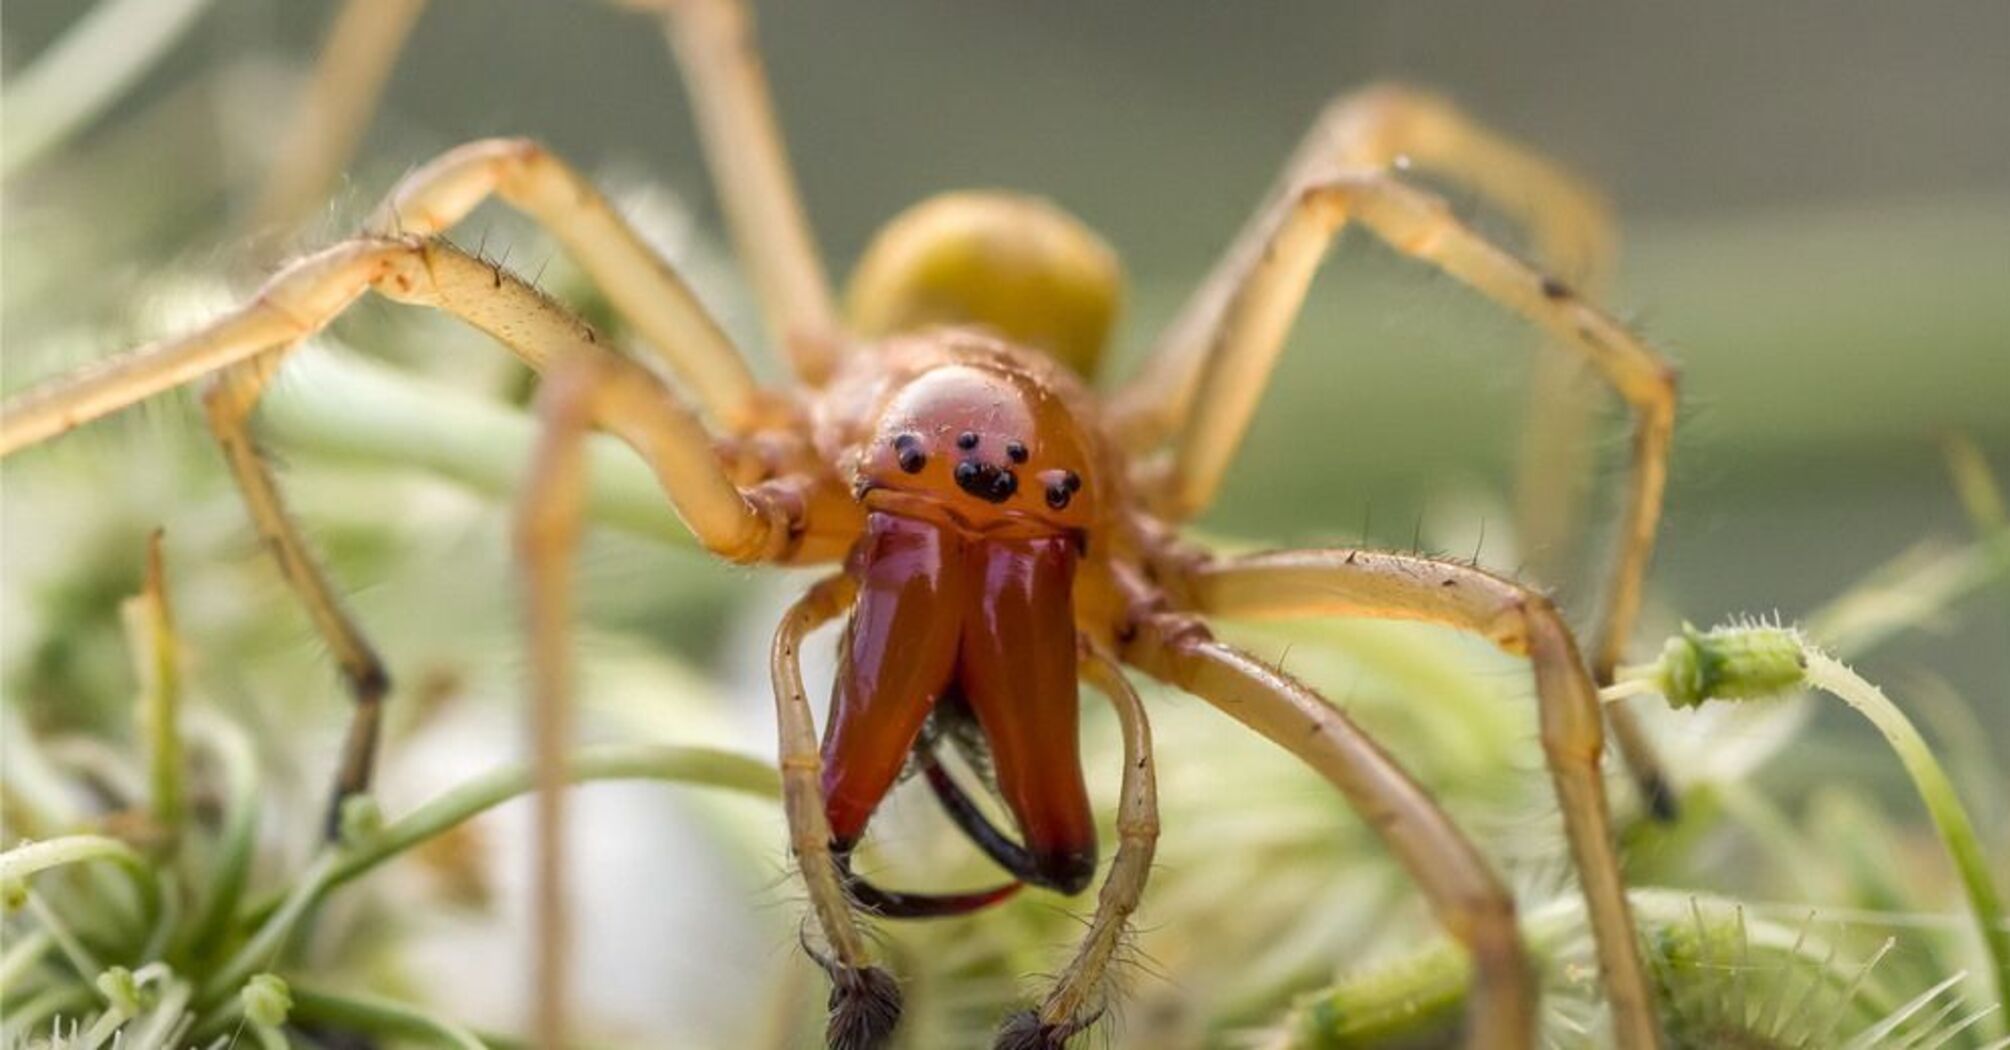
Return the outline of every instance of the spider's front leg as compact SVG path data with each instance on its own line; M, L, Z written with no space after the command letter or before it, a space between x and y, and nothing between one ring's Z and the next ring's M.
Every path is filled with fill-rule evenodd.
M557 239L666 365L689 384L701 406L722 424L735 428L749 421L757 388L746 360L680 277L594 185L561 158L529 139L491 139L471 142L447 151L403 178L372 214L366 228L381 236L435 236L453 227L492 195L521 210Z
M495 337L533 369L586 359L628 377L602 396L598 422L632 444L654 469L681 517L708 549L732 560L751 561L780 556L803 539L784 503L804 504L811 497L780 482L743 495L713 456L711 436L695 415L640 367L606 350L584 324L513 275L442 243L408 238L358 238L304 258L273 277L252 301L192 334L147 347L26 393L0 407L0 454L6 454L201 375L220 373L205 397L210 422L259 530L344 670L357 702L331 805L331 820L342 799L367 788L386 677L363 633L345 611L284 510L280 493L245 427L247 416L283 355L333 319L366 291L442 310Z
M1100 1016L1105 973L1121 942L1128 921L1143 896L1159 834L1155 766L1149 722L1141 700L1114 660L1086 640L1082 647L1083 675L1112 702L1118 713L1123 735L1123 767L1117 825L1118 847L1099 894L1096 910L1075 956L1038 1008L1009 1017L999 1035L995 1050L1058 1050Z
M857 580L842 573L819 582L790 607L779 626L771 649L771 671L779 724L779 760L791 843L829 956L810 950L832 980L827 1039L830 1050L875 1050L888 1042L901 1017L900 990L889 973L872 964L845 888L846 879L832 848L833 836L822 786L822 751L800 671L800 647L809 633L845 613L858 591Z
M830 376L843 333L823 265L794 180L753 35L752 14L744 0L611 0L615 5L653 11L661 18L688 87L710 169L738 250L750 273L771 338L786 350L798 376L815 385ZM375 108L382 87L425 0L348 0L330 29L320 59L251 218L256 228L281 232L292 229L347 163ZM681 310L679 292L652 273L660 267L629 233L599 221L606 203L560 165L560 178L546 186L573 184L569 193L535 193L552 212L526 207L557 234L664 353L684 357L680 365L714 413L739 408L730 399L750 388L750 376L713 351L720 342L699 331L682 340L664 341L663 316ZM488 191L457 197L451 189L440 198L457 201L452 215L425 220L414 207L410 226L385 213L371 228L378 233L437 233L457 220ZM449 156L464 160L512 162L508 154L540 153L528 142L498 140L474 144ZM581 239L598 240L607 267L581 248ZM507 184L523 182L515 173L504 173L504 196L523 206ZM443 172L422 172L409 181L416 186ZM629 298L623 285L650 293ZM469 187L486 177L473 171ZM582 223L565 213L588 213Z
M1421 557L1345 549L1282 552L1203 562L1184 570L1172 586L1181 604L1207 616L1269 618L1337 615L1426 621L1477 634L1508 652L1526 656L1533 666L1542 740L1598 950L1618 1046L1634 1050L1659 1046L1659 1034L1614 843L1601 769L1602 727L1597 694L1568 628L1550 600L1512 582L1463 564ZM1266 727L1255 710L1244 719L1293 748L1291 732L1304 729L1282 702L1266 700L1275 719ZM1178 673L1195 674L1196 656L1173 659L1182 649L1176 640L1147 650L1145 655ZM1243 709L1230 707L1230 714L1245 718Z

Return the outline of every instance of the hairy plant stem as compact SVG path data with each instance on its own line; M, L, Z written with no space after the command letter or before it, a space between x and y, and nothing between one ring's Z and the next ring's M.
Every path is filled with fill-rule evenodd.
M1736 902L1664 890L1636 890L1628 894L1654 970L1662 1015L1688 1046L1795 1046L1784 1037L1823 996L1832 1000L1833 1013L1815 1015L1816 1022L1846 1021L1853 1026L1870 1025L1899 1007L1895 999L1864 979L1869 967L1839 965L1832 950L1797 931L1770 923L1748 922ZM1300 1000L1265 1050L1359 1050L1436 1045L1456 1036L1464 1017L1471 968L1463 952L1441 939L1412 954L1347 978ZM1581 966L1569 961L1585 934L1582 902L1568 896L1530 913L1522 920L1523 939L1553 991L1584 982Z
M1644 692L1658 692L1676 707L1693 707L1710 700L1765 699L1788 695L1805 686L1831 694L1858 711L1886 738L1908 775L1946 849L1970 905L1978 935L1990 958L1998 1013L2010 1009L2010 931L1988 861L1960 798L1931 748L1901 710L1882 691L1792 629L1764 624L1723 626L1704 633L1688 626L1668 643L1656 664L1622 669L1619 682L1605 692L1607 701Z
M197 1002L209 1007L235 991L254 973L272 966L297 923L332 889L486 810L532 791L534 784L531 768L521 763L480 776L427 803L360 842L334 847L320 855L301 879L286 893L253 906L241 920L258 930L204 986ZM657 745L619 745L583 749L569 762L567 782L636 779L720 788L772 800L779 797L779 776L771 766L751 757L706 748Z
M2010 1010L2010 924L2006 924L2002 902L1970 819L1951 782L1929 746L1898 707L1883 692L1843 664L1811 646L1806 647L1808 683L1843 700L1869 720L1887 740L1914 784L1961 880L1984 945L1992 961L1998 1010Z

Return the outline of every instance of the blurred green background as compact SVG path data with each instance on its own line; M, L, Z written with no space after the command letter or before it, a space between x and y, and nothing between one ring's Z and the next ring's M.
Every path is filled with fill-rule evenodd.
M807 203L837 274L882 220L925 194L960 186L1006 186L1049 195L1084 217L1120 247L1135 285L1123 345L1134 354L1209 264L1322 101L1351 86L1389 77L1444 91L1485 122L1549 152L1609 192L1622 224L1622 275L1612 304L1684 366L1685 408L1654 597L1690 619L1778 611L1790 618L1915 540L1966 531L1942 468L1939 437L1964 432L2000 467L2010 450L2010 6L1979 2L1617 5L787 3L759 5L759 33ZM1520 324L1448 282L1354 235L1326 268L1211 527L1276 543L1369 537L1390 544L1472 533L1475 507L1499 542L1506 503L1487 508L1509 485L1531 340ZM581 164L668 184L717 227L680 86L658 34L645 20L594 4L437 1L422 16L351 178L320 228L340 231L403 170L450 143L498 133L536 136ZM172 55L93 134L195 82L213 112L266 126L284 116L282 85L310 59L332 5L219 0ZM215 175L107 277L114 282L161 259L200 260L241 277L257 273L220 235L226 187L244 188L262 165L223 117L171 144L178 168ZM1957 637L1916 636L1890 659L1933 668L1964 683L1998 728L1998 757L2010 758L2010 625L2001 602L1971 608ZM62 0L13 0L5 10L7 58L32 54L79 13ZM201 77L249 59L279 67L262 92ZM1602 427L1599 479L1608 494L1619 483L1619 430ZM18 229L48 186L27 179L11 205ZM30 348L10 339L8 384L41 370L19 363ZM497 249L481 220L461 237Z
M1133 285L1114 374L1120 378L1229 238L1322 102L1348 87L1394 78L1447 93L1481 121L1554 156L1608 192L1622 226L1614 309L1683 365L1685 406L1639 657L1677 623L1776 613L1794 621L1915 544L1973 537L1942 451L1948 434L1970 438L2000 475L2010 468L2010 5L1995 3L1558 4L758 3L760 37L803 191L834 274L842 274L881 221L924 195L963 186L1003 186L1051 196L1103 232L1122 251ZM1446 550L1506 571L1540 561L1577 622L1590 623L1604 531L1624 468L1622 414L1600 393L1590 538L1579 551L1525 551L1512 537L1510 492L1535 340L1523 325L1460 287L1353 234L1324 269L1222 501L1203 523L1211 533L1271 545L1367 541ZM8 389L212 314L265 270L234 229L334 5L217 0L159 66L64 150L6 183L1 378ZM603 179L662 237L696 245L678 256L735 332L778 375L727 260L676 71L653 24L596 2L432 0L419 23L354 166L300 246L341 236L401 173L454 143L489 135L533 135ZM179 540L194 624L288 601L245 529L185 394L9 463L1 547L11 694L60 713L74 691L123 689L107 611L138 575L133 536L160 522ZM517 688L503 507L459 504L388 464L402 450L278 446L308 523L408 685L445 666L510 694ZM587 621L686 656L743 693L783 584L625 538L600 536L586 558ZM1868 675L1952 698L1925 718L1981 770L2010 766L2010 604L1998 586L1871 655ZM479 338L372 304L335 328L346 345L494 397L520 392ZM1767 776L1788 808L1825 783L1870 784L1883 809L1916 820L1897 773L1857 722L1828 709ZM335 700L303 621L288 608L201 644L287 650L290 687ZM11 0L0 13L0 53L15 70L79 17L68 0ZM455 235L531 274L553 251L492 208ZM2005 848L2000 800L1985 800L1983 838ZM331 748L305 757L301 798L316 791ZM698 217L697 237L679 230L666 190ZM1498 218L1457 199L1462 214L1512 240ZM625 649L591 636L587 650L618 667ZM1708 751L1712 739L1669 741L1678 754ZM191 275L230 286L162 289Z

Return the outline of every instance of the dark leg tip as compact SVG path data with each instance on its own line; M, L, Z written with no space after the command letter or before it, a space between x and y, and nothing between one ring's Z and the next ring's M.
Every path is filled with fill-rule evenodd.
M1664 777L1655 776L1648 779L1641 785L1650 813L1655 821L1665 824L1674 824L1680 820L1680 805L1678 795Z
M901 996L898 986L889 973L877 967L854 969L826 963L832 982L826 1038L827 1050L883 1050L890 1045L902 1014Z
M1044 1024L1033 1010L1025 1010L1010 1015L1000 1028L993 1046L995 1050L1063 1050L1070 1039L1093 1023L1094 1017L1058 1024Z
M345 804L353 795L338 789L331 794L325 810L322 832L322 846L337 846L343 842L343 815Z

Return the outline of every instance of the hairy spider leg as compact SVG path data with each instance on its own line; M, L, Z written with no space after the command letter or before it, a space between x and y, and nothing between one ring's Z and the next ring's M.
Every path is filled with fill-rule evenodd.
M1163 611L1145 615L1120 651L1125 662L1210 703L1293 754L1336 786L1421 888L1438 922L1471 956L1474 974L1465 1043L1472 1050L1526 1050L1534 1044L1537 980L1516 926L1514 901L1481 854L1424 789L1352 721L1305 685L1239 650L1219 642L1192 616Z
M744 357L676 272L614 208L601 192L562 159L528 139L490 139L468 143L443 154L403 178L369 218L368 229L375 234L433 236L453 226L493 195L525 213L559 241L665 364L691 387L700 405L719 425L736 432L746 429L756 409L757 385Z
M800 671L800 647L810 632L847 612L859 587L853 578L840 574L819 581L787 610L778 626L771 651L770 667L778 714L779 760L790 840L828 956L805 945L833 981L826 1036L830 1050L870 1050L885 1045L900 1020L901 1002L898 987L887 972L872 963L851 908L833 846L833 835L822 785L824 759Z
M1116 396L1114 425L1136 449L1148 449L1167 437L1176 442L1170 480L1152 489L1163 493L1161 509L1175 518L1189 518L1210 504L1248 425L1320 259L1349 222L1359 222L1399 252L1441 268L1487 297L1546 329L1559 344L1587 362L1631 407L1635 421L1629 489L1606 584L1603 613L1591 664L1595 682L1608 685L1634 628L1660 517L1676 406L1675 374L1666 359L1555 277L1529 267L1456 220L1442 200L1403 183L1388 172L1403 157L1468 185L1529 222L1537 243L1562 273L1583 272L1594 278L1609 249L1608 222L1592 194L1547 161L1472 124L1447 103L1399 89L1383 88L1341 98L1315 125L1278 184L1157 344L1140 376ZM1675 815L1675 794L1630 709L1614 704L1608 710L1616 741L1650 808L1665 819Z
M1157 805L1155 766L1149 722L1141 700L1113 658L1084 639L1081 664L1085 678L1109 699L1118 714L1123 737L1123 766L1117 822L1118 846L1100 891L1096 909L1076 954L1037 1009L1014 1014L1003 1024L996 1045L997 1050L1058 1050L1101 1015L1105 974L1122 941L1129 919L1139 905L1148 879L1160 829Z
M1338 616L1423 620L1482 636L1506 652L1528 657L1533 667L1541 737L1594 935L1618 1045L1634 1050L1659 1046L1659 1032L1617 858L1600 765L1602 729L1597 695L1567 626L1551 601L1520 585L1463 564L1420 557L1342 549L1281 552L1202 562L1189 568L1177 585L1187 606L1202 615L1235 618Z
M412 238L358 238L303 259L274 276L252 301L195 332L113 359L97 369L26 392L0 409L0 452L9 452L203 374L227 369L206 396L209 418L258 528L333 649L355 694L357 708L340 764L330 819L344 797L367 788L379 706L389 684L360 631L345 613L288 516L275 485L244 428L244 417L282 355L326 324L367 290L445 311L494 337L534 369L583 358L626 378L597 400L596 422L634 446L654 470L680 516L707 548L729 560L750 561L784 558L805 533L804 509L814 502L804 478L782 478L742 492L713 453L711 436L697 417L645 369L601 346L589 328L520 279L443 243Z
M649 11L660 19L690 96L707 161L738 252L750 273L771 339L783 348L798 377L815 386L829 378L845 334L779 131L754 35L753 14L743 0L611 0L615 5ZM316 67L290 120L290 129L250 215L254 232L277 237L296 228L351 159L426 0L347 0L327 31ZM626 228L610 233L602 216L594 213L571 225L543 214L533 215L552 229L653 343L697 387L706 408L730 424L752 388L751 375L717 352L724 338L690 330L688 292L673 286L661 302L663 265ZM554 193L533 194L556 211L607 212L604 200L567 171L576 201ZM376 233L438 233L480 201L468 199L453 216L429 225L381 213L370 227ZM522 183L522 173L506 172L505 180ZM595 242L601 251L582 250L582 242ZM524 206L507 187L502 195Z
M204 385L203 400L206 422L238 487L252 524L337 664L354 705L328 801L323 834L331 842L339 836L343 801L366 791L372 782L384 702L391 687L389 672L368 637L346 605L286 507L283 493L250 425L251 413L294 343L213 372Z

